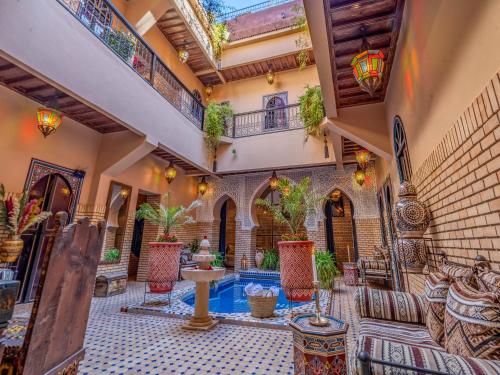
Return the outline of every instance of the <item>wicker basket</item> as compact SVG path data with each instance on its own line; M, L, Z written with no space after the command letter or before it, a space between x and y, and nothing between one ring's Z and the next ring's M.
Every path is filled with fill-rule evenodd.
M274 310L277 302L278 296L248 296L248 302L251 308L251 316L258 318L268 318L273 316Z

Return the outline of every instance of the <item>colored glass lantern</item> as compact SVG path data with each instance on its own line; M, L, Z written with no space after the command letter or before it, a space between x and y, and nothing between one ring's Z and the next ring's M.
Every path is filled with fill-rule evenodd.
M198 192L203 196L207 190L208 189L208 185L206 181L205 177L202 177L202 178L198 185Z
M169 184L173 181L176 176L177 171L176 170L172 163L170 162L169 166L166 168L165 173L165 177L167 180Z
M353 73L357 82L360 86L362 90L368 93L373 97L376 91L380 86L382 82L384 67L384 53L380 50L376 50L366 49L354 57L351 63L353 69Z
M358 166L357 170L354 173L354 178L358 185L362 186L364 183L366 178L366 174L365 171Z
M48 108L39 108L37 112L37 116L38 128L42 133L46 137L54 132L59 128L62 123L62 114L54 109Z
M370 161L371 155L371 154L368 150L364 149L361 149L355 152L356 161L361 169L366 169Z
M274 82L275 78L275 74L271 68L270 67L266 75L266 80L269 85L272 85Z
M278 181L279 181L275 171L273 171L271 178L269 180L269 186L272 191L275 191L277 189L278 185Z
M183 49L179 50L178 55L179 59L182 63L186 63L189 58L189 53L185 48L181 48Z
M204 90L205 90L205 93L207 97L210 97L213 91L213 86L209 85L207 86L206 86Z

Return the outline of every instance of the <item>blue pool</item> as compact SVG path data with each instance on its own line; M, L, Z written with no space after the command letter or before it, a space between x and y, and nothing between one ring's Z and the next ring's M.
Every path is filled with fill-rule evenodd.
M221 281L216 289L212 288L210 289L209 312L228 313L241 313L250 312L250 308L247 297L244 291L245 286L251 282L261 284L265 289L274 286L280 287L279 281L267 280L245 279L240 280L232 279ZM289 307L289 303L284 294L283 290L280 288L276 309L283 309ZM193 292L183 298L184 302L192 306L194 306L195 297ZM309 302L293 302L294 307L302 305Z

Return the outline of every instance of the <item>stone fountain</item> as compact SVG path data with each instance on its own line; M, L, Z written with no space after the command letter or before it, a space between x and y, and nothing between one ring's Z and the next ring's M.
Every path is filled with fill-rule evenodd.
M209 265L216 257L209 252L210 244L206 237L200 242L200 252L197 254L193 254L193 260L198 263L197 267L181 269L182 277L187 280L191 280L196 283L195 296L195 309L193 317L182 328L190 330L201 330L205 331L210 329L216 325L219 321L212 319L208 311L209 293L210 289L209 282L222 279L225 273L225 268L221 267L213 267Z

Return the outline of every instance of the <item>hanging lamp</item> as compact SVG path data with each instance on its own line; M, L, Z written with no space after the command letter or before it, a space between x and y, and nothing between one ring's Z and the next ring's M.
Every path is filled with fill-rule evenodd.
M175 179L177 171L176 170L172 163L173 162L170 162L168 167L165 170L165 177L167 180L167 181L169 184Z
M272 175L269 180L269 186L271 190L272 191L276 191L276 190L278 186L278 182L279 180L275 171L273 171Z
M354 173L354 178L360 187L361 186L364 184L366 178L366 174L365 171L358 166L356 171Z
M213 86L211 85L207 85L209 86L206 86L204 90L205 90L205 95L206 93L207 98L209 98L213 92Z
M266 75L266 80L269 85L272 85L274 83L275 79L275 74L270 64L268 64L268 71Z
M201 180L198 184L198 192L203 196L207 190L208 189L208 185L204 176L203 176Z
M382 82L384 67L384 53L380 50L374 50L370 49L366 36L366 29L363 24L360 29L363 37L360 53L353 58L350 65L353 67L353 73L357 82L363 91L367 92L372 97L374 96L375 92L380 86Z
M358 164L361 169L365 170L367 167L370 161L371 155L370 151L369 151L365 149L361 149L355 152L355 157Z
M61 126L62 122L62 114L58 111L54 109L45 107L42 107L37 109L37 118L38 128L45 137L53 133Z
M189 53L187 50L186 45L187 47L187 43L188 42L184 41L184 45L182 47L178 52L178 55L179 59L182 63L186 63L189 58Z

